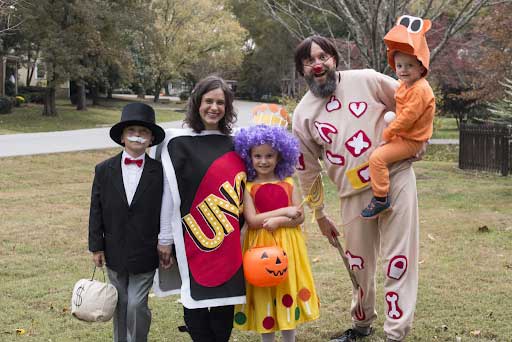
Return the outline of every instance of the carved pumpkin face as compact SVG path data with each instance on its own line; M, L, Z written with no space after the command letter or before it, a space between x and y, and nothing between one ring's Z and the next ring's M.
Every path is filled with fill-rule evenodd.
M247 250L244 255L243 260L244 274L247 281L254 286L263 287L270 287L275 286L282 282L287 276L288 258L284 250L277 246L269 246L265 247L254 247Z

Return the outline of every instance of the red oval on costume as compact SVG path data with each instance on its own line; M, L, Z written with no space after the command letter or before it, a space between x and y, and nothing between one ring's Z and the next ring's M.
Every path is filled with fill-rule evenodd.
M213 287L221 285L230 279L240 268L242 264L242 254L240 242L240 227L238 218L226 213L225 216L235 230L224 236L220 245L214 249L209 250L201 249L191 236L189 232L185 229L184 238L185 250L191 275L195 280L199 284L206 287ZM239 172L245 172L245 167L243 162L239 156L234 152L229 152L224 155L213 162L204 176L198 188L194 199L190 208L190 213L206 237L213 238L215 233L197 207L211 194L229 202L225 195L221 193L222 186L227 180L234 189L236 176Z
M289 199L287 194L285 190L282 186L271 183L263 184L257 188L254 198L254 203L256 210L260 213L266 212L289 206Z
M274 326L275 322L273 318L269 316L268 316L264 318L263 323L262 323L264 328L268 330L272 329Z

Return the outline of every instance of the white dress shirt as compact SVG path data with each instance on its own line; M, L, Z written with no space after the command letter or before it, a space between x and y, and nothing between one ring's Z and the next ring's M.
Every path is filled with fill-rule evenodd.
M164 245L167 246L173 244L173 237L171 223L171 214L173 210L172 205L171 193L169 183L165 174L164 175L164 182L161 211L160 222L160 232L158 237L160 245Z
M144 153L140 156L134 158L125 151L123 151L121 161L121 165L123 180L127 201L130 206L138 186L141 177L145 162L145 155ZM139 159L143 160L141 168L134 163L127 165L125 163L125 158L135 159L135 160Z

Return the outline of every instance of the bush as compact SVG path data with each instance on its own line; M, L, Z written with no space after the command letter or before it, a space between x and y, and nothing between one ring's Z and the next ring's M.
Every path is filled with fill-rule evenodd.
M46 88L45 87L33 86L22 86L18 87L18 93L44 93L46 92Z
M24 97L26 103L32 102L34 103L43 104L46 92L46 88L44 87L32 86L22 86L18 88L18 95Z
M22 96L19 95L15 97L16 101L16 106L19 107L20 105L25 103L25 98Z
M0 96L0 114L7 114L11 112L12 108L12 101L10 97L2 96Z
M45 93L46 92L33 92L31 93L19 93L19 96L21 96L25 99L25 103L35 103L42 104L44 103Z
M179 97L181 101L185 101L188 100L189 96L190 96L190 92L186 91L184 91L179 94Z

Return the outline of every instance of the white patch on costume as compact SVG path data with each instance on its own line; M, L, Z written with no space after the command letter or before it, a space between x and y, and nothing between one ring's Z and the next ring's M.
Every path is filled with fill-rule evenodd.
M352 114L358 118L360 117L366 112L367 108L368 107L366 102L360 101L362 102L350 102L349 105L349 109Z
M326 108L327 112L330 112L341 109L342 105L340 101L333 95L330 98L326 105Z
M399 319L401 318L403 313L398 304L399 298L398 294L395 292L388 292L385 297L385 299L388 305L388 310L387 314L389 318L394 319Z
M371 147L371 142L367 135L361 130L360 130L345 142L345 146L354 157L358 157L361 155Z
M398 280L402 277L405 272L406 272L408 263L406 257L402 255L400 255L393 257L390 261L388 267L387 276L390 278Z
M326 157L329 162L335 165L344 165L345 163L345 158L341 155L335 154L330 151L331 150L326 150Z
M358 175L360 179L363 183L369 182L370 181L370 177L369 166L364 167L366 168L361 169L358 171Z
M364 297L364 293L361 287L359 287L358 297L357 304L355 311L355 318L360 321L364 321L366 318L365 313L362 307L363 297Z
M352 254L348 251L345 252L346 256L347 256L350 267L353 271L355 267L356 267L360 270L364 269L364 260L362 257L355 255Z
M298 162L296 166L296 169L301 171L305 170L304 156L301 152L298 159Z
M315 127L316 127L321 139L331 145L332 141L332 140L329 136L329 134L335 134L339 133L335 126L332 125L328 123L324 123L316 121L314 123Z

